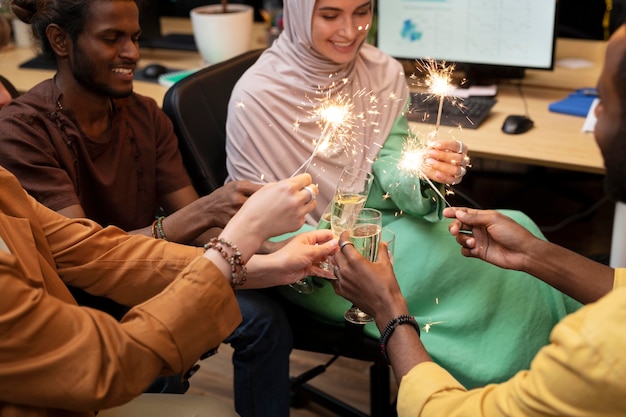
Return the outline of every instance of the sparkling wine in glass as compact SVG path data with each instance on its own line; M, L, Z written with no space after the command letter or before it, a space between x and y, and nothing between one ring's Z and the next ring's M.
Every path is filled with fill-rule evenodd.
M367 196L349 193L343 193L335 195L332 208L331 219L331 226L334 234L337 238L345 231L351 229L356 222L357 217L365 204Z
M331 228L334 235L338 238L343 231L350 230L354 225L361 210L365 204L373 179L372 173L355 167L345 167L339 179L335 192L331 210Z
M393 265L394 259L394 253L396 236L394 232L388 228L384 227L381 232L381 241L387 243L387 252L390 260Z
M364 257L370 261L374 261L377 259L378 247L381 238L382 224L382 212L371 208L363 208L359 214L354 225L350 230L350 240L354 245L355 249L361 253ZM354 305L344 313L344 318L348 321L355 324L364 324L373 321L374 319Z
M332 200L327 206L319 220L318 224L316 228L318 230L331 229L331 213L333 205ZM320 262L318 266L323 269L327 271L332 271L333 266L334 264L332 256L328 256L324 261Z
M299 293L304 294L309 294L313 293L314 289L311 277L307 277L288 285L289 287ZM331 229L331 213L332 203L333 202L329 203L321 217L316 228L316 229L320 230L327 229ZM332 257L328 257L328 258L318 264L319 267L328 271L332 271Z
M316 228L318 230L331 229L331 216L332 202L328 204L328 205L321 217Z

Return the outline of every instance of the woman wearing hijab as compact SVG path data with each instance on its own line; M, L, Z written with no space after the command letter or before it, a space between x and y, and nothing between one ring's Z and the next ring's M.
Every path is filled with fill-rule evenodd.
M340 173L346 165L373 171L375 180L366 205L383 211L383 225L396 233L394 269L411 313L423 327L422 341L431 355L467 387L504 380L526 367L539 348L547 343L550 330L567 313L579 307L578 303L524 273L507 271L462 257L448 231L449 221L442 219L444 185L458 183L466 172L467 148L456 140L433 140L426 148L420 175L400 167L403 147L410 142L408 122L404 113L408 105L409 91L402 65L365 41L372 19L371 0L284 0L284 31L239 81L231 96L227 126L227 165L230 180L276 181L303 170L311 174L319 189L317 209L307 217L308 228L315 227L326 206L331 202ZM300 294L287 287L279 289L284 297L326 320L343 325L343 313L352 304L335 294L328 281L315 278L313 294ZM331 124L320 118L329 104L339 104L349 111L340 124ZM534 223L520 212L506 211L537 236L540 232ZM365 333L377 338L379 334L374 324L366 324Z

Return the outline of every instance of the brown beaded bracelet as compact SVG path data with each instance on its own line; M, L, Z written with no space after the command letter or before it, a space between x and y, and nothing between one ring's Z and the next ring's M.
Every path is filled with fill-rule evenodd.
M231 285L233 288L238 285L242 285L246 282L247 272L245 265L245 263L242 258L242 253L235 244L222 238L212 238L209 242L204 245L205 251L209 249L217 250L222 256L231 266ZM233 254L229 254L224 247L228 247Z
M157 235L163 240L168 241L168 239L165 234L164 232L162 223L165 216L159 216L156 223L156 229L158 233Z
M155 219L152 224L151 227L151 232L152 238L157 238L156 225L158 220L156 219Z
M413 326L416 330L419 338L420 333L419 325L413 316L405 315L401 315L389 321L389 322L381 333L379 341L380 347L381 352L387 361L387 362L391 362L387 352L387 345L389 340L396 328L400 325L405 324L409 324Z

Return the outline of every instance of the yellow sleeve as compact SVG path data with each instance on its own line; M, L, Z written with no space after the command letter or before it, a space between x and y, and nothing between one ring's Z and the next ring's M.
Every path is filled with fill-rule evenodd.
M422 363L411 370L401 381L398 396L398 417L487 417L511 416L522 417L558 415L598 416L622 415L626 409L626 398L622 379L626 373L626 357L622 354L626 348L626 334L623 330L623 324L626 320L626 289L617 289L599 301L586 306L562 320L554 329L551 335L551 344L540 350L531 364L530 370L519 372L506 382L466 391L446 372L435 363Z
M614 278L614 284L613 289L615 289L626 286L626 268L617 268L615 269Z

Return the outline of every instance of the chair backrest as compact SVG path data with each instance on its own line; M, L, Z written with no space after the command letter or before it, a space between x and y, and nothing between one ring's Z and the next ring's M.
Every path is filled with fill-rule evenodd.
M19 92L17 90L10 81L0 75L0 84L2 84L8 92L12 98L16 98L19 96Z
M175 83L166 93L163 104L163 110L172 120L184 163L196 189L200 195L205 195L222 186L227 175L225 145L227 108L232 89L241 76L258 58L263 50L259 49L247 52L223 62L205 68Z

